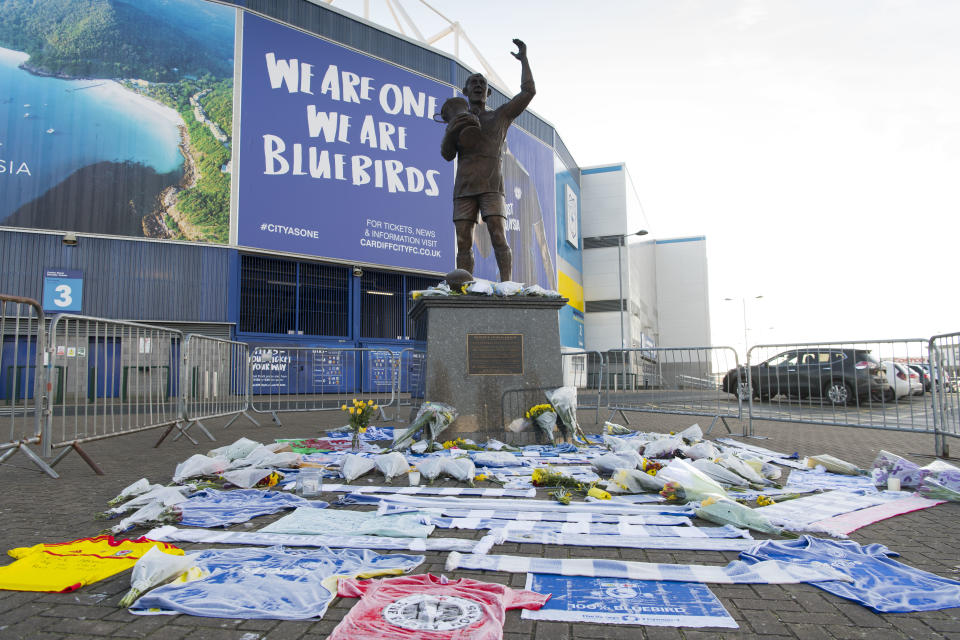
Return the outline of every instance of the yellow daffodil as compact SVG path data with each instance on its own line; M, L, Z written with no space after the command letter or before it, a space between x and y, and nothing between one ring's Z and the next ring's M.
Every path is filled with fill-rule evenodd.
M355 407L351 407L348 409L350 414L353 415L357 412L356 411Z
M376 405L376 404L372 406L373 411L374 410L379 410L379 405Z
M488 476L485 474L479 474L475 476L475 481L483 481L487 480Z
M341 410L343 411L347 411L347 406L348 405L344 404L341 406Z
M602 500L610 500L612 497L610 493L601 489L597 487L591 487L587 493L587 496L593 497Z
M416 300L422 296L423 295L422 291L413 291L411 294L411 299Z
M701 502L701 506L704 507L709 506L717 502L717 498L713 496L711 496Z

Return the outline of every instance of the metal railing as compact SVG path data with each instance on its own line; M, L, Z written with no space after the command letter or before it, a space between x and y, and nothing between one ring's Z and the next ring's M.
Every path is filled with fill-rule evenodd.
M75 451L99 474L104 473L81 447L82 443L160 427L178 425L183 418L178 397L180 352L183 342L182 332L162 327L62 313L54 318L48 331L49 346L46 352L46 388L49 406L45 426L44 453L49 456L52 449L64 448L50 465L55 466L71 451Z
M244 416L255 425L260 425L249 413L250 403L250 386L249 345L241 342L209 337L197 334L189 334L184 342L180 384L183 418L187 425L179 431L174 439L187 435L187 430L195 425L212 440L216 439L203 424L203 420L232 415L233 417L223 428L228 428L239 416Z
M399 355L385 348L293 347L284 346L268 347L258 346L251 352L250 369L251 408L257 413L269 413L277 424L282 424L278 414L285 412L339 410L353 398L372 400L380 407L381 418L386 419L385 410L397 401L397 391L401 377Z
M935 444L936 456L949 457L949 444L947 438L960 438L960 388L957 383L960 379L960 332L934 336L929 340L927 369L929 373L929 385L934 423Z
M42 444L42 403L44 396L42 369L39 365L45 351L45 315L39 303L31 299L0 294L0 463L4 462L18 452L22 453L51 477L59 477L57 473L32 450L30 445Z
M618 413L628 425L627 411L702 416L714 418L704 433L710 433L718 420L722 421L729 434L730 428L725 418L742 418L742 406L737 395L727 394L718 379L725 371L739 369L739 363L736 351L730 347L713 347L643 348L609 350L604 354L607 407L610 411L608 421Z
M928 340L921 339L859 341L758 345L749 349L746 367L725 378L726 391L739 392L742 399L749 402L749 422L752 435L754 419L917 432L934 432L934 405L926 398L921 377L911 370L908 363L928 361Z

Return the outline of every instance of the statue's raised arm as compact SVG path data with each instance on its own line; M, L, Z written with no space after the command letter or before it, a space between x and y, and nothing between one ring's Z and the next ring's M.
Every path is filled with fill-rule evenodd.
M512 118L518 117L528 105L536 93L535 85L527 56L527 46L521 39L513 39L513 42L519 50L510 54L521 62L521 77L520 92L504 106L508 115Z

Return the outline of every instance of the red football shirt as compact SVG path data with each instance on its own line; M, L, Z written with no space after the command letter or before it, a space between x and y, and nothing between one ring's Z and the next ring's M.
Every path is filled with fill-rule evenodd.
M407 640L414 638L426 640L501 640L505 611L512 608L540 609L551 596L525 590L515 590L500 584L483 582L464 578L452 580L427 574L372 580L339 579L338 596L343 597L361 598L329 636L328 640L356 640L364 638Z

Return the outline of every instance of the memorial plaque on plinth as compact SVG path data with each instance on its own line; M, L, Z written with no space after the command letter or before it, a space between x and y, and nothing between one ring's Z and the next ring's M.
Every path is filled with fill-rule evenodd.
M504 392L518 389L560 387L563 383L558 318L558 311L568 302L564 298L467 296L421 297L410 311L416 339L426 341L425 400L450 404L458 409L460 416L447 432L454 436L496 437L502 435L501 403Z

